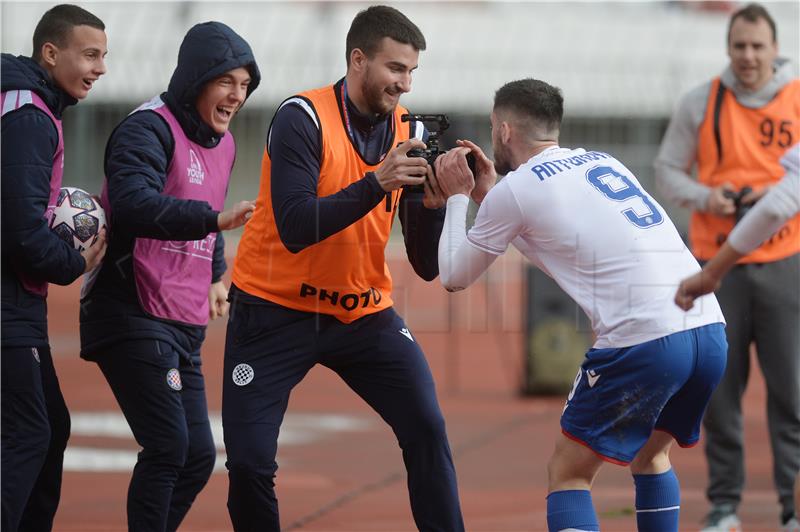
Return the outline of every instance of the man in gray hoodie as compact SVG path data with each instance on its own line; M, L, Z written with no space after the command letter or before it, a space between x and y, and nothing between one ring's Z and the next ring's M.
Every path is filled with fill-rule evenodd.
M800 139L800 81L793 76L793 66L785 59L779 58L775 22L761 5L751 4L735 12L730 18L727 43L730 63L720 76L686 93L675 111L655 162L657 187L670 202L693 210L688 234L693 254L702 262L710 260L722 247L738 219L782 177L784 171L779 162L786 150ZM793 216L759 247L743 257L715 292L727 321L728 359L725 375L714 393L704 419L709 476L707 496L712 506L704 532L742 530L736 512L744 483L744 451L742 431L741 399L750 371L749 345L755 341L760 366L766 380L768 425L774 459L774 477L780 502L782 530L797 531L792 493L793 478L800 467L800 323L800 216ZM689 175L696 166L696 180Z

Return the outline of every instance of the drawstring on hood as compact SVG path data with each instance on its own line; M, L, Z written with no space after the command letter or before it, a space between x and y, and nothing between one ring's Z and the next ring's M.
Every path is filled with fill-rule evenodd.
M195 25L187 33L180 47L177 65L171 79L167 90L162 97L178 120L187 136L196 143L208 148L216 146L220 141L222 136L214 132L212 128L202 120L196 108L196 101L205 84L231 70L241 67L247 68L252 78L247 90L247 98L256 89L260 82L260 74L252 50L246 41L228 26L220 22L212 21Z

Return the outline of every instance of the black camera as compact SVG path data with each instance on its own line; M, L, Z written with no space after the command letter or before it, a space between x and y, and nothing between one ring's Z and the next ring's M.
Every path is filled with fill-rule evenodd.
M745 186L738 192L727 190L723 191L723 195L727 198L734 200L735 210L735 220L737 224L755 204L755 202L749 203L742 203L743 198L752 192L752 188L748 186Z
M424 123L429 134L426 149L411 149L407 154L408 157L421 157L425 159L432 168L435 176L435 170L434 163L437 158L445 152L440 149L439 144L441 134L449 128L450 123L446 114L404 114L400 117L402 122L415 121ZM468 165L474 176L476 175L476 162L474 154L468 153L466 157ZM423 185L407 185L403 188L421 191L425 191Z

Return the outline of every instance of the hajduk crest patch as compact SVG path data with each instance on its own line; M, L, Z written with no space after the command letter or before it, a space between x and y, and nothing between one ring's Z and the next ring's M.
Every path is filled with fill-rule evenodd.
M171 368L167 373L166 379L169 386L171 389L178 391L182 390L182 383L180 375L179 370L175 368Z
M239 386L244 386L248 384L253 380L254 376L254 370L249 364L241 363L236 366L233 370L232 374L232 378L234 383Z

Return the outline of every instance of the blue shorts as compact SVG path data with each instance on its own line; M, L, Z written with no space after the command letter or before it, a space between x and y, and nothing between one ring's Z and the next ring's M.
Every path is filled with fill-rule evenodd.
M699 441L700 424L711 394L723 375L727 354L727 343L723 324L715 323L624 348L590 349L577 375L561 419L561 425L564 435L589 447L605 460L626 466L648 440L653 430L660 430L671 434L682 448L693 446Z

